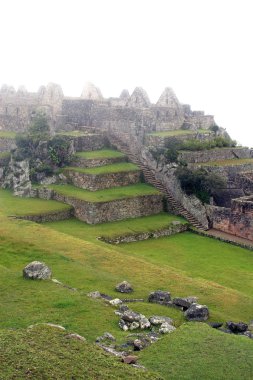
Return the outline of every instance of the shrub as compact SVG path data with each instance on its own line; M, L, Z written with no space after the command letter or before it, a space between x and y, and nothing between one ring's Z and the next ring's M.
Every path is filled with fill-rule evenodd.
M49 141L48 146L49 156L52 163L56 165L61 167L65 164L69 163L71 158L70 145L70 141L62 136L55 136Z

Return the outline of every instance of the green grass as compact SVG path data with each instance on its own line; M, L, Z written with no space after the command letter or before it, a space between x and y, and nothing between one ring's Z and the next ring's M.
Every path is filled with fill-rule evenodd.
M53 361L55 357L58 363L54 371L70 370L68 363L73 362L72 368L80 368L81 362L86 362L86 353L80 358L81 347L75 350L75 355L71 356L72 350L61 342L62 355L58 358L58 346L54 344L54 337L48 336L47 345L42 334L35 334L41 341L41 360L36 356L40 349L31 334L26 335L26 345L22 339L21 329L35 323L50 322L62 325L72 332L79 333L87 338L88 343L94 342L95 338L107 331L116 336L118 343L125 342L127 334L118 328L118 318L113 312L113 308L100 300L92 300L84 295L89 291L98 290L116 297L118 293L114 290L115 285L124 279L131 282L135 290L131 297L147 299L149 292L156 289L170 290L173 296L197 295L199 302L209 305L212 320L240 320L249 321L252 317L253 304L252 285L248 276L252 262L252 252L207 238L187 233L164 239L158 239L153 241L167 240L162 253L158 245L148 248L149 244L144 247L140 242L118 247L105 244L85 241L90 232L85 230L82 239L48 228L48 226L20 220L10 220L0 214L0 327L5 330L3 337L5 358L0 362L6 373L5 378L13 375L14 368L20 371L24 369L25 359L32 371L36 371L35 366L51 375L43 378L54 378L51 374L55 366ZM140 353L141 363L161 374L165 379L178 378L196 380L203 369L207 379L231 379L232 367L238 365L234 372L236 379L251 378L253 363L250 356L252 351L253 343L250 339L227 336L197 324L185 330L184 326L168 337L164 337L157 343ZM48 281L31 281L22 279L22 268L33 259L46 262L52 269L54 278L78 290L74 292ZM135 310L141 312L148 317L152 315L166 315L174 318L177 327L184 321L182 313L177 310L145 302L130 305ZM102 365L107 376L107 368L102 358L97 354L98 364L93 364L91 347L91 354L88 361L98 371ZM233 283L225 278L227 270L236 278ZM219 271L220 278L208 279L209 274ZM200 260L199 273L190 274L198 264ZM122 373L117 369L116 378L124 378ZM235 286L246 279L239 290ZM51 359L47 360L47 347L50 352ZM14 333L7 333L7 329L13 329ZM19 371L15 378L22 378ZM55 378L63 378L56 372ZM214 363L216 348L218 354ZM233 257L230 262L229 251ZM92 380L95 375L90 371ZM131 379L131 375L125 377ZM16 341L12 340L16 336Z
M6 158L10 157L10 152L0 152L0 159Z
M70 206L63 203L51 200L38 199L34 198L25 198L17 197L13 196L10 190L0 189L0 211L4 214L10 216L10 215L15 216L41 215L43 214L54 213L54 212L67 210L71 208Z
M90 225L73 218L65 221L53 222L46 223L45 225L57 231L92 242L96 242L96 237L103 236L110 238L121 236L131 235L136 233L149 232L166 228L173 221L179 221L182 223L188 223L183 218L165 213L160 213L160 214L130 219L115 222L96 224L98 225Z
M140 357L143 363L153 370L159 368L165 379L172 380L195 380L199 379L212 380L244 380L253 378L253 340L247 340L243 337L235 336L219 332L201 323L190 323L182 326L172 334L164 338L159 345L152 345L140 353Z
M57 135L67 136L74 137L80 137L84 136L95 135L92 133L88 133L83 131L77 130L73 130L75 131L68 131L58 132Z
M162 194L152 186L145 184L141 183L139 184L121 187L117 187L93 192L75 187L71 185L53 185L47 186L54 190L58 193L64 196L72 197L77 199L86 201L91 202L106 202L134 197L148 195L155 195Z
M1 346L0 351L1 373L1 379L7 380L16 379L34 379L38 380L53 379L98 379L102 380L125 379L156 379L160 378L156 374L136 369L128 365L121 363L119 359L108 355L100 348L93 344L66 338L69 332L60 330L46 326L40 325L28 330L10 331L0 330L0 340Z
M0 138L2 138L15 139L16 135L16 133L15 132L5 131L0 131Z
M149 134L153 136L166 137L170 137L186 135L194 135L197 133L203 133L208 134L212 133L208 130L203 129L199 129L195 131L191 130L187 130L177 129L179 130L164 131L160 131Z
M253 164L253 159L251 158L247 158L249 159L232 159L212 161L207 162L203 163L199 163L196 165L209 166L235 166L247 164Z
M122 163L118 163L107 165L106 165L99 167L90 168L70 167L66 167L62 170L65 171L72 171L80 173L82 173L90 175L101 175L113 173L127 172L138 171L140 170L138 166L134 164L125 162Z
M101 150L89 151L81 152L77 152L74 157L78 157L83 158L89 160L97 159L116 158L122 157L126 156L122 153L118 151L110 149L105 149Z

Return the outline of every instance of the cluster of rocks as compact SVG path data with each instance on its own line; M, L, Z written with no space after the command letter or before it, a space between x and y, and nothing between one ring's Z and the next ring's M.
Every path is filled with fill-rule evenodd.
M253 320L249 325L243 322L237 322L229 321L225 323L225 324L217 322L213 323L209 323L210 326L217 329L217 330L225 333L232 334L240 335L253 339L253 332L249 330L249 328L253 328Z

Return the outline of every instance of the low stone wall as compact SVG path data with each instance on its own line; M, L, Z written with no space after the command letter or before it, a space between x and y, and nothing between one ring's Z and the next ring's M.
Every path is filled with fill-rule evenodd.
M76 151L87 151L98 150L104 148L107 144L108 146L108 141L106 137L102 134L87 134L87 135L75 137L70 137L74 142L74 147Z
M16 146L15 142L15 139L3 137L0 137L0 152L10 152L13 148L14 150Z
M201 151L181 151L179 155L179 160L184 161L188 163L202 163L211 161L222 160L232 159L239 158L239 159L246 158L251 158L251 154L249 149L247 148L238 148L234 147L236 148L219 148Z
M17 218L20 219L32 221L38 223L51 222L63 220L71 218L74 214L74 212L73 208L72 208L65 210L61 211L57 211L43 214L33 215L31 215L21 216Z
M65 170L64 173L68 178L69 182L73 184L74 186L92 191L95 191L114 187L125 186L138 183L140 180L140 171L124 172L114 173L110 173L98 175L92 175L74 171L69 170Z
M124 157L105 158L97 159L86 159L79 157L74 157L76 158L72 161L71 165L79 167L88 168L98 167L116 163L123 162L127 161L126 157L122 156Z
M166 228L149 232L146 232L131 234L123 236L119 236L112 238L111 238L104 236L98 238L98 239L110 244L116 244L127 243L146 240L152 238L158 238L175 234L187 231L188 229L188 224L183 224L179 222L175 222L175 224L172 222L170 226Z
M120 220L155 214L157 214L163 211L163 199L161 195L156 195L142 196L106 202L93 203L64 196L53 191L53 199L59 201L72 205L74 208L74 214L78 219L90 224L95 224L105 222Z
M145 145L148 146L152 146L160 149L164 149L165 148L170 144L182 142L186 140L193 139L198 139L204 141L208 141L213 140L214 136L212 133L208 133L197 132L196 130L196 133L188 134L186 133L181 135L169 136L164 136L154 135L150 134L145 136Z

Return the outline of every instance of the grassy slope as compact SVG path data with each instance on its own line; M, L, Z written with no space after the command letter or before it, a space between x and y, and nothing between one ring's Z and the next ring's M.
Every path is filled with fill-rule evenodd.
M200 302L206 303L211 307L211 320L228 319L245 319L247 315L251 315L253 305L251 297L219 284L205 279L188 277L186 273L167 265L163 266L151 263L138 257L133 257L118 249L107 245L99 246L52 230L44 226L24 221L11 221L0 215L0 225L1 247L0 258L1 300L1 327L21 328L37 322L47 322L58 323L84 336L91 342L105 331L110 331L121 341L126 336L117 326L118 318L113 313L113 309L101 301L88 299L84 293L93 290L98 290L114 296L118 295L114 290L115 284L123 279L131 281L136 290L134 296L146 298L150 290L159 289L170 289L173 294L184 295L194 294L200 297ZM150 349L158 350L161 346L161 354L155 353L156 361L155 369L161 372L166 379L176 361L183 360L190 369L194 368L192 357L188 355L189 349L182 352L180 346L175 346L173 354L173 360L170 359L171 351L171 345L166 344L169 337L140 354L148 368L154 368L154 362ZM21 271L25 264L35 259L43 260L53 269L54 277L67 284L80 290L74 292L50 282L26 281L22 279ZM167 315L174 318L178 326L182 321L182 314L176 310L146 303L140 303L133 306L135 310L140 311L149 316L153 314ZM226 354L223 340L228 339L226 335L220 334L219 346L224 348L221 363L220 373L227 370L227 360L232 366L239 354L233 351ZM198 358L200 365L205 368L211 373L213 365L212 353L205 355L202 359ZM201 333L193 331L193 335L189 335L188 347L196 347L198 340L201 347L203 339ZM241 355L241 362L247 361L249 356L248 345L253 343L245 339L241 341L245 348ZM244 366L242 370L238 369L238 380L252 371L252 360L248 367ZM209 331L205 338L206 345L211 350L216 346L209 344ZM196 379L190 374L188 378ZM182 346L185 337L180 341ZM220 243L216 241L218 250Z
M68 333L48 326L37 326L27 331L26 330L12 331L0 331L0 338L1 346L0 351L1 373L1 378L5 380L17 379L34 379L38 380L53 379L116 379L159 379L154 373L145 372L120 363L119 359L110 356L94 345L89 344L85 342L66 338Z
M128 198L145 195L151 195L160 194L160 192L153 187L143 183L139 184L121 187L117 187L93 192L75 187L71 185L53 185L47 186L56 191L60 194L82 200L93 202L106 202L119 199L123 199Z
M24 198L16 197L12 196L11 191L7 190L0 189L0 211L7 215L23 216L27 215L31 215L44 214L51 213L59 211L63 211L71 208L70 206L63 203L51 200L47 200L32 198Z
M122 153L118 151L110 149L102 149L104 150L88 151L82 152L78 152L74 155L77 157L83 158L89 160L95 159L112 158L124 157L125 155Z
M121 163L117 163L108 165L106 165L100 167L90 168L70 167L65 167L63 171L73 171L81 173L83 173L91 175L100 175L112 173L127 172L137 171L140 170L138 166L134 164L125 162Z

